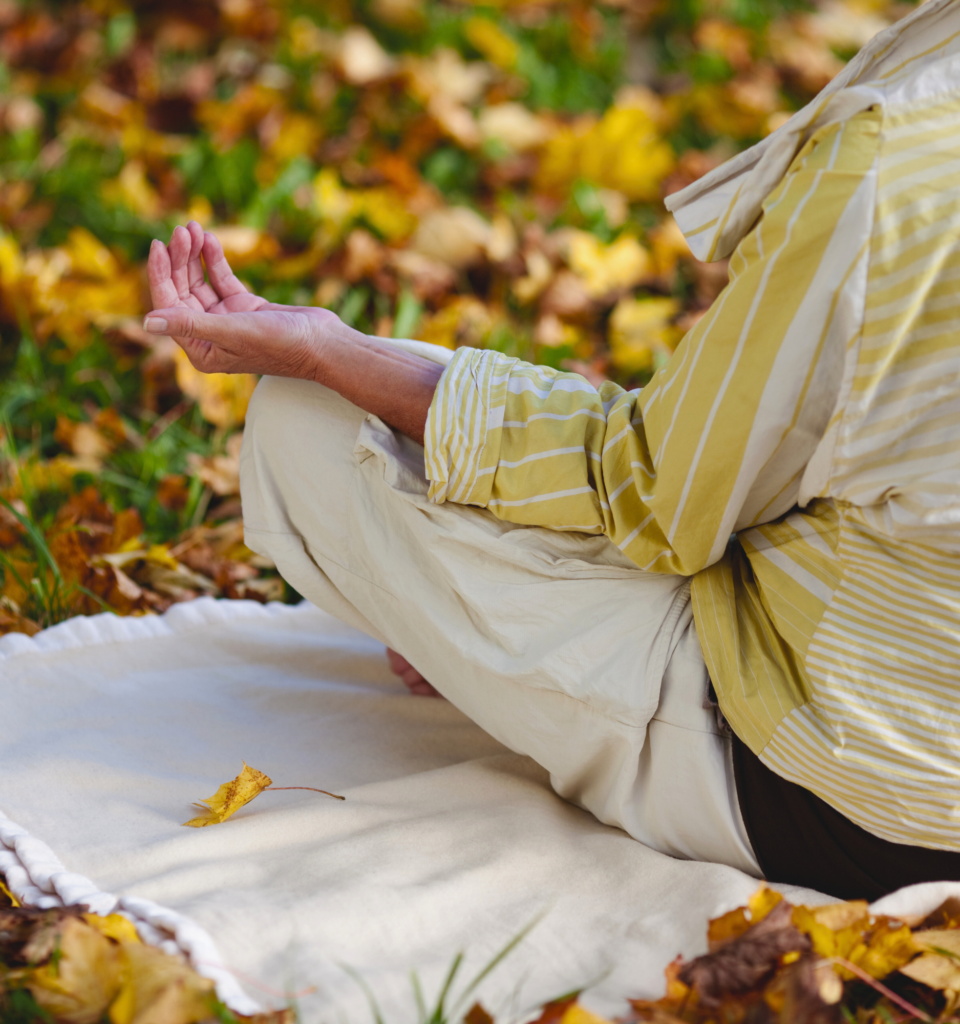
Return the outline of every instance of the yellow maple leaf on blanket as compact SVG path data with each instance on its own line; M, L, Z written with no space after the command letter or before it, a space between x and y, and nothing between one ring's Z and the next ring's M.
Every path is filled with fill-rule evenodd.
M243 771L234 779L221 785L213 796L194 805L203 809L204 813L184 823L185 826L200 827L223 822L273 784L272 779L258 770L249 766L244 762Z
M273 786L270 777L256 769L249 766L244 762L243 771L234 779L221 785L213 796L195 804L205 812L183 824L186 826L198 828L223 822L265 790L307 790L320 793L342 801L346 798L316 787L298 786Z

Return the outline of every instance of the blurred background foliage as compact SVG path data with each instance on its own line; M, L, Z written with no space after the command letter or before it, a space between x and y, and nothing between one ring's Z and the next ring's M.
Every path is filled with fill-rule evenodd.
M150 241L191 218L216 231L244 282L273 301L327 306L361 331L488 348L633 387L647 380L726 284L726 267L695 262L661 200L770 132L813 96L873 34L912 10L912 4L873 0L659 0L448 2L442 0L0 0L0 632L32 632L74 613L143 614L202 594L259 599L293 598L268 564L242 546L237 455L253 378L198 375L171 341L145 335L139 319L150 306L143 267Z

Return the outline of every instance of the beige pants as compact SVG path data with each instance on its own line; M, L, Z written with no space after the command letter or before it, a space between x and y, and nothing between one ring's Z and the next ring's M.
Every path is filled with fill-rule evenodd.
M684 578L642 572L604 537L503 524L486 510L427 501L423 449L318 384L268 376L259 383L249 409L240 464L246 544L274 560L285 579L311 602L399 651L448 699L503 744L534 759L549 771L556 792L649 846L672 856L724 863L760 876L738 809L728 740L719 735L713 714L702 707L708 680L691 616L688 582Z

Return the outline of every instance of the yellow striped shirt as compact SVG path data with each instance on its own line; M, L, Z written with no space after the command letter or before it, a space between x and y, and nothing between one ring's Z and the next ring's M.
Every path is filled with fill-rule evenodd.
M713 254L733 251L730 285L644 390L630 392L486 351L459 349L440 382L426 426L426 463L432 499L481 505L509 522L604 534L644 570L689 575L698 635L722 708L735 731L774 771L808 788L865 829L890 841L960 851L960 447L960 3L933 0L871 46L841 87L818 100L754 153L676 202L680 224ZM768 181L784 145L793 157ZM696 217L712 211L715 223L697 229Z

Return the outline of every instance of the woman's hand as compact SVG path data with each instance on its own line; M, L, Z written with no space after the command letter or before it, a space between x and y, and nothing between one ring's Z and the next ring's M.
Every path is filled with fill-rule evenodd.
M143 324L150 333L171 334L186 353L195 367L204 372L247 372L314 379L324 337L334 329L346 334L350 330L329 310L313 307L298 307L273 304L249 292L233 272L216 237L191 221L186 228L177 226L168 246L155 239L147 263L153 310ZM204 277L204 261L209 279Z
M155 240L149 256L148 273L154 310L144 319L144 327L149 333L171 335L184 350L194 366L203 372L249 373L306 379L320 383L422 444L428 411L443 367L346 326L333 312L322 308L277 305L249 293L231 270L218 240L194 222L174 230L169 246Z

